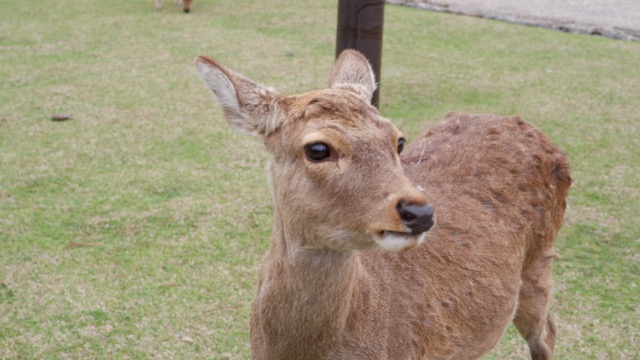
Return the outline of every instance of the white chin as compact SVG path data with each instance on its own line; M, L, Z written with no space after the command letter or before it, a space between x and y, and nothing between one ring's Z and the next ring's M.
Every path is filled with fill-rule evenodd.
M426 237L426 232L418 234L414 234L394 232L387 231L380 235L374 237L374 241L384 250L392 252L400 252L412 249L423 243Z

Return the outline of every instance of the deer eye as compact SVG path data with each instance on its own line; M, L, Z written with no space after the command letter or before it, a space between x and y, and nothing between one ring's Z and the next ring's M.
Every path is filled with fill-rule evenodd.
M327 160L331 158L331 152L329 146L320 142L316 142L318 143L313 143L305 145L304 148L305 154L307 159L312 162L321 162Z
M400 137L398 140L397 149L398 154L399 154L403 151L406 140L404 137Z

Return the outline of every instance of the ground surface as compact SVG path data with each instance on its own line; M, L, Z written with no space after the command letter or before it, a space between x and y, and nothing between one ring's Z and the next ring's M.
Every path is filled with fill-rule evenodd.
M596 34L618 39L633 40L640 41L640 0L567 0L563 1L549 0L444 0L392 0L387 2L437 11L448 12L495 19L580 33Z

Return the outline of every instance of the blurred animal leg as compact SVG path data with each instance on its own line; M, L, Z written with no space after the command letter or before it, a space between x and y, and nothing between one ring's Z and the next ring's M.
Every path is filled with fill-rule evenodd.
M514 319L514 323L519 332L528 343L532 359L537 360L547 360L552 358L554 348L556 332L555 325L548 309L552 291L552 282L551 275L553 258L557 256L554 250L549 250L547 255L539 256L524 268L522 279L523 283L520 292L518 308Z

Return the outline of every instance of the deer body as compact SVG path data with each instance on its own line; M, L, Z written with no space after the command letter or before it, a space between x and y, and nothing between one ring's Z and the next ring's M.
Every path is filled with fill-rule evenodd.
M262 264L251 319L251 347L253 359L474 359L492 349L512 319L528 343L533 359L551 359L556 331L547 310L551 289L551 261L556 255L552 244L562 222L570 180L565 157L542 133L517 117L474 116L451 114L398 155L403 141L399 132L368 103L374 86L370 68L362 55L349 50L339 57L331 77L329 88L287 98L229 70L209 58L201 57L196 62L201 75L216 95L230 124L237 130L261 137L270 155L268 170L274 199L274 225L271 246Z
M181 3L183 6L183 10L185 13L189 13L191 9L191 6L192 0L176 0L175 2L176 6L180 5ZM158 11L162 10L162 0L155 0L155 7L156 11Z

